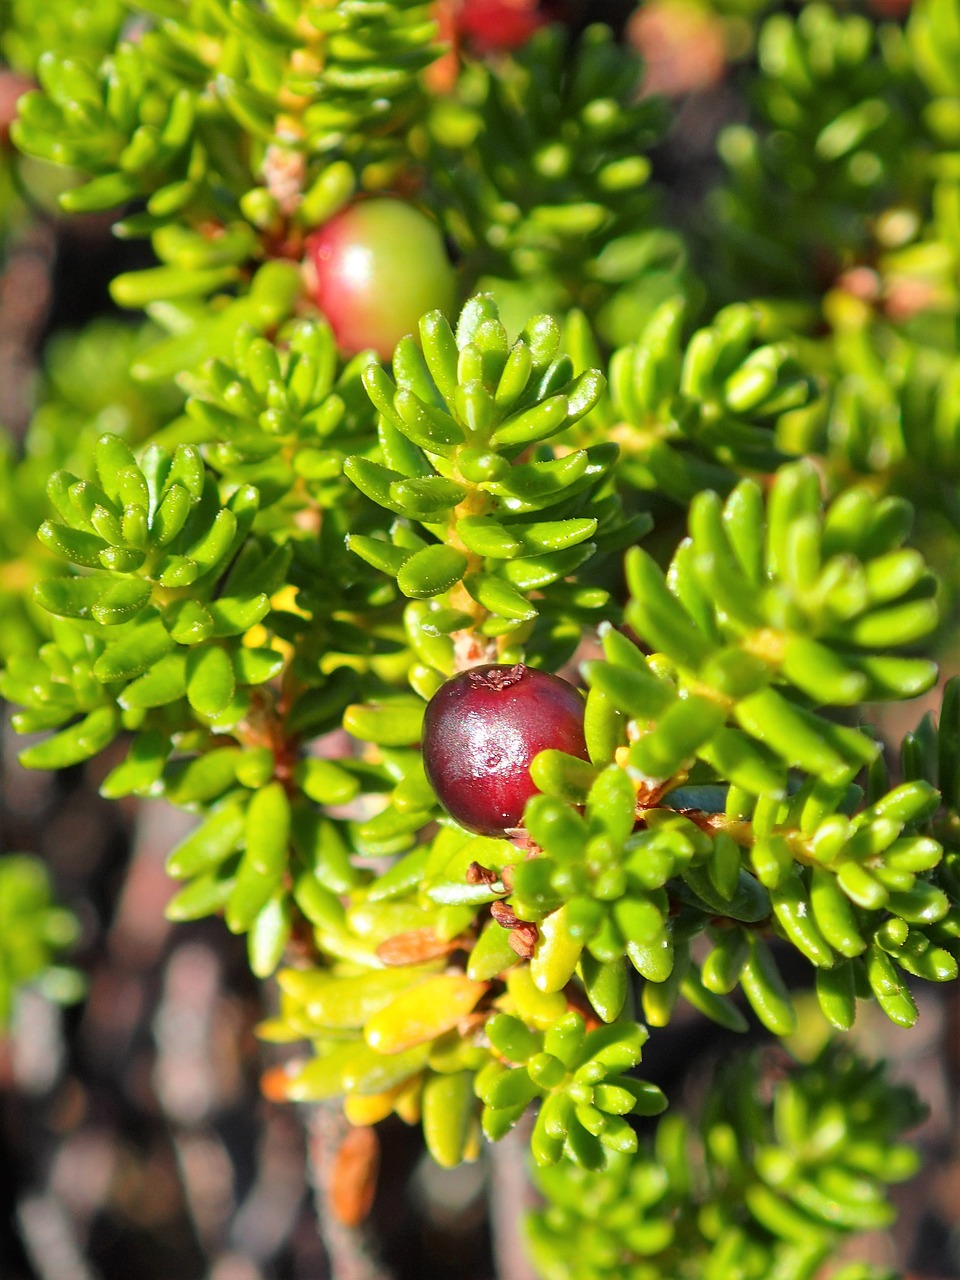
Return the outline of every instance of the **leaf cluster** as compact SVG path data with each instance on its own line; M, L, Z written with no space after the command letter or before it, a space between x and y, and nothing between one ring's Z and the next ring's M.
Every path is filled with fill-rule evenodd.
M774 1276L811 1280L849 1232L885 1226L893 1217L885 1186L910 1177L918 1161L914 1150L897 1142L901 1130L916 1122L919 1112L916 1097L844 1049L830 1048L810 1065L791 1064L785 1073L758 1057L740 1057L723 1068L691 1122L673 1113L663 1118L637 1158L614 1157L602 1173L565 1164L536 1170L536 1181L547 1203L529 1222L529 1236L534 1257L546 1280L592 1280L629 1274L640 1280L671 1280L685 1276L716 1280L735 1274L753 1280ZM845 1280L889 1280L889 1271L853 1262L835 1273Z
M305 8L278 2L261 11L239 3L198 4L161 0L144 7L140 27L112 48L75 50L70 30L59 31L35 63L42 89L22 102L15 135L22 151L87 172L91 180L64 197L64 207L74 211L110 209L137 195L147 197L146 214L128 223L128 233L149 231L173 221L196 225L206 216L236 220L244 210L260 226L294 214L301 227L323 219L352 194L355 167L372 187L386 186L396 162L397 141L424 103L418 73L435 57L434 26L425 5L411 2L316 4ZM293 167L285 183L274 167Z
M410 338L399 343L394 359L395 383L374 363L364 371L364 383L379 416L377 460L356 456L347 460L346 474L372 501L401 518L391 529L391 544L362 536L350 537L348 545L371 565L394 576L403 596L433 605L407 609L408 627L422 634L421 655L447 675L452 672L452 648L429 641L470 626L489 638L529 635L536 618L559 628L571 598L569 579L599 551L621 545L647 525L641 518L611 532L620 522L620 505L604 483L617 454L610 444L557 452L546 442L565 433L597 404L604 381L595 369L574 375L572 360L559 352L560 331L548 315L533 318L512 346L492 300L483 294L465 305L455 335L439 312L426 316L421 327L423 354ZM580 607L600 606L607 596L594 592ZM415 533L418 524L429 537Z
M469 257L473 278L513 312L541 307L560 312L576 305L595 315L606 340L622 341L658 302L676 291L685 271L685 249L679 238L664 227L650 183L651 163L645 154L665 131L666 113L660 100L639 97L643 67L635 53L614 41L608 28L593 24L571 49L561 27L546 28L500 64L471 63L457 82L455 94L434 104L428 121L449 229Z
M776 429L784 416L802 410L816 398L817 384L802 366L792 342L761 342L762 311L747 304L734 304L719 311L711 323L687 336L684 331L688 306L680 294L658 305L635 339L617 347L609 361L606 392L584 423L584 437L610 436L620 447L617 474L622 484L668 497L685 506L701 489L712 488L726 494L742 473L766 473L787 460L792 450L779 446ZM564 343L579 370L602 362L601 353L581 312L571 312L565 324Z
M859 13L839 13L828 4L807 4L796 17L777 12L765 20L758 37L759 74L753 86L758 115L765 128L734 124L723 131L718 146L730 178L715 194L717 221L724 227L722 268L729 283L749 278L761 262L767 290L782 299L809 300L841 271L869 258L874 246L874 218L897 201L909 206L924 186L923 88L912 68L902 31L893 25L878 27ZM887 233L896 235L892 221Z

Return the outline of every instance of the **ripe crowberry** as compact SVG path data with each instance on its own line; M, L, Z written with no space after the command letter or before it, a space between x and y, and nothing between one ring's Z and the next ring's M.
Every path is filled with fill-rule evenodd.
M376 198L357 202L333 217L307 239L306 279L314 300L329 322L341 351L350 356L371 347L384 359L390 358L399 339L416 331L421 315L436 308L447 313L455 302L456 276L438 226L421 211L397 198Z
M526 801L537 792L529 771L533 758L543 749L554 748L587 760L584 732L584 702L574 687L561 678L523 665L487 664L468 669L445 683L432 698L426 710L422 743L425 772L442 805L462 826L481 834L499 836L520 825Z

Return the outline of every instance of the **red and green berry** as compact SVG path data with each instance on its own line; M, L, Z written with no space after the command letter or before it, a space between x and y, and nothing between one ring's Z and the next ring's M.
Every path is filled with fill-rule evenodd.
M431 310L451 311L456 299L457 278L438 225L414 206L396 198L382 197L357 202L340 212L307 238L305 270L311 296L330 324L341 351L349 356L370 348L387 360L402 337L416 331L420 316Z

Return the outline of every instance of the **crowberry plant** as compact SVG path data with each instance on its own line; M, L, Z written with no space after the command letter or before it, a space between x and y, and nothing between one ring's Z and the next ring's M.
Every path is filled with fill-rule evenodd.
M162 797L196 819L169 857L171 921L221 917L274 997L259 1034L289 1053L263 1080L272 1100L338 1107L364 1133L392 1114L420 1127L433 1160L454 1167L521 1126L542 1204L526 1226L532 1260L545 1280L814 1280L848 1234L890 1225L887 1185L916 1171L902 1135L923 1113L914 1095L855 1052L857 1010L869 1004L902 1029L918 1020L917 990L956 979L960 957L960 682L937 683L955 644L960 482L959 197L960 37L955 0L916 0L909 13L869 17L843 5L705 2L695 24L682 0L649 0L626 35L530 4L430 5L408 0L99 0L88 7L12 2L2 52L26 91L0 152L0 234L11 249L55 199L64 216L102 214L142 258L109 281L113 302L131 315L55 341L24 445L0 456L0 683L29 768L61 770L113 752L100 792L107 799ZM0 859L0 1020L31 979L64 998L81 995L76 975L51 962L75 931L37 862ZM642 1051L685 1005L720 1028L797 1049L746 1053L705 1088L695 1117L643 1075ZM718 75L743 94L706 155L666 96L646 94L640 42L663 35L655 80L669 94L697 82L669 62L688 39L709 37ZM878 707L917 699L906 736ZM890 1271L852 1261L836 1280L885 1280ZM816 1054L798 1029L798 1009L825 1029Z

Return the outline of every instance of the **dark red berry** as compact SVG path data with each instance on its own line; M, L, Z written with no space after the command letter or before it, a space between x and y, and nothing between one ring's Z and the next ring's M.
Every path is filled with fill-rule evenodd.
M456 296L456 277L438 225L414 206L395 198L377 198L357 202L340 212L307 238L307 282L316 304L328 320L341 351L349 355L371 348L384 359L390 358L399 339L416 331L421 316L434 309L450 312Z
M432 698L425 713L422 744L425 772L442 805L462 826L482 834L500 836L520 825L526 801L537 792L529 771L533 758L544 749L557 749L587 760L588 756L584 736L584 701L575 688L560 677L524 666L487 664L466 670L445 683Z

